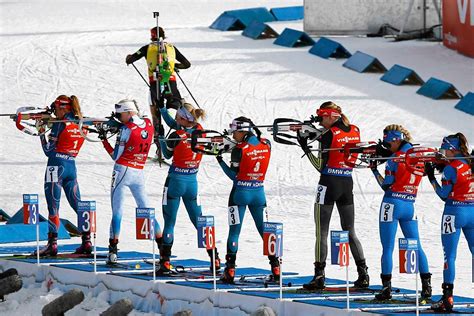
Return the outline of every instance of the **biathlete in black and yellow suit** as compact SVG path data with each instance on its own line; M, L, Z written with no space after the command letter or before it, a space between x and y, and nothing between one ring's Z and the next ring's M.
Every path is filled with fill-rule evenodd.
M170 134L167 140L160 139L160 143L163 156L167 159L172 158L172 163L164 187L162 207L164 220L163 239L163 243L160 250L160 274L166 274L170 272L170 262L171 250L174 240L174 227L176 222L180 201L182 199L193 225L197 228L197 218L202 215L202 209L199 201L197 175L203 154L191 151L191 135L194 130L202 130L202 126L198 122L205 114L203 109L195 109L190 103L185 103L178 109L175 120L171 117L166 108L162 107L160 110L164 120L170 128L176 130ZM220 270L220 261L216 248L215 251L215 262L212 261L212 250L207 250L211 260L211 272L213 269L212 265L215 264L216 270Z
M152 104L151 103L153 121L155 128L155 143L158 142L158 133L164 134L163 130L160 131L158 127L162 124L159 120L159 111L155 105L155 101L157 97L156 82L157 79L155 73L158 63L158 55L159 49L157 33L157 28L155 27L150 30L151 34L151 43L141 47L138 51L131 55L127 55L126 60L127 65L128 65L144 57L146 57ZM172 43L164 42L165 51L162 58L168 62L167 69L171 74L168 83L164 86L164 90L161 95L158 107L162 107L166 99L166 107L177 109L181 106L181 96L176 83L175 69L187 69L192 65L186 58ZM159 30L159 38L164 39L165 37L165 31L160 27Z
M308 138L298 136L299 143L312 164L321 174L314 206L314 219L316 227L315 258L315 271L314 278L308 283L304 285L304 289L311 290L323 289L325 285L325 270L327 254L327 238L332 211L335 203L336 203L340 217L342 229L349 232L349 238L350 248L357 266L358 278L354 283L354 287L369 287L369 277L362 247L355 233L352 168L345 164L344 153L339 150L332 150L324 151L324 149L343 148L345 144L360 142L360 133L358 127L349 123L348 119L342 112L340 107L330 101L322 104L316 113L321 119L320 125L329 130L319 138L321 151L318 157L314 156L308 146Z

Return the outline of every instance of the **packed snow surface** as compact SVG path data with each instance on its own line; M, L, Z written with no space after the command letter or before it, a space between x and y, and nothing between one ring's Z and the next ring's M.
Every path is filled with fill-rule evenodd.
M1 113L13 113L20 106L48 106L59 93L79 96L84 115L97 117L109 115L117 101L126 97L136 98L143 111L147 111L148 98L147 87L132 67L125 64L125 56L134 52L149 41L149 29L156 24L151 12L160 11L160 24L165 28L167 37L192 62L192 67L181 72L182 77L208 116L202 126L222 131L234 117L245 115L258 124L270 124L278 117L307 119L323 101L331 100L339 104L352 123L360 127L363 140L379 140L385 126L392 123L401 124L410 131L416 143L438 147L443 136L460 131L474 144L474 117L454 109L455 100L435 101L416 94L417 86L398 87L379 81L380 74L360 74L342 67L343 60L324 60L308 53L308 48L291 49L273 45L271 40L255 41L241 36L239 32L221 32L207 28L223 10L260 6L302 5L301 1L223 1L219 0L195 1L71 1L0 1ZM284 269L309 274L313 273L314 241L313 202L319 175L297 148L274 143L265 186L270 221L284 222ZM378 57L387 68L396 63L415 69L422 78L436 77L451 82L463 93L474 90L474 61L446 48L440 43L420 41L394 43L387 39L340 37L339 41L351 52L359 50ZM42 215L48 214L43 191L43 175L47 160L42 151L39 139L19 132L11 120L1 117L0 168L0 207L11 214L21 207L23 193L39 193ZM99 143L86 143L76 161L82 200L97 200L98 219L98 245L107 245L111 211L109 194L113 162ZM372 282L379 283L381 247L378 228L378 212L383 194L369 170L354 171L354 190L356 210L356 231L363 245ZM443 203L435 194L427 179L423 179L415 205L418 217L422 244L428 257L434 291L439 293L442 280L443 257L440 234L440 225ZM222 259L225 254L227 231L227 201L232 185L213 157L204 157L198 177L203 213L216 217L218 246ZM237 261L239 266L268 267L268 261L262 254L262 243L251 217L247 212L242 230ZM0 311L25 315L60 294L30 285L19 293L9 296L9 302L0 304ZM173 254L183 258L207 259L206 251L196 248L196 233L182 205L176 224ZM471 256L465 238L461 237L456 265L455 294L472 297ZM135 240L135 204L131 194L127 200L119 247L125 250L151 251L149 243ZM162 191L168 168L149 163L145 169L147 191L153 207L160 211ZM398 274L398 256L394 253L394 286L414 288L414 276ZM87 297L85 304L95 311L104 311L107 303L100 298ZM76 217L63 195L60 216L76 222ZM285 26L302 30L302 21L269 23L280 33ZM345 272L337 266L327 266L327 277L345 278ZM340 230L338 212L334 209L330 229ZM353 259L349 277L357 277ZM180 82L180 92L190 101L189 95ZM135 63L145 75L145 61ZM158 210L158 219L163 225L163 218Z

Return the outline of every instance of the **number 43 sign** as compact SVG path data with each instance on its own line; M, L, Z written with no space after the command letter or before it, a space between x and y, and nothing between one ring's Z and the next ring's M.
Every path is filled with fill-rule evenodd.
M96 201L78 201L78 222L79 230L83 233L96 233Z

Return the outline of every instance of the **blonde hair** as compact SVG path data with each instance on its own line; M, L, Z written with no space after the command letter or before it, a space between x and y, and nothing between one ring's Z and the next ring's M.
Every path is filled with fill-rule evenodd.
M342 112L342 110L340 106L331 101L328 101L321 104L320 109L333 109L340 113L341 117L341 119L344 125L349 126L350 124L350 122L348 118Z
M401 125L396 124L392 124L387 126L384 128L384 133L390 131L397 131L401 132L404 136L404 140L405 140L410 143L413 141L412 137L409 131Z
M74 95L72 95L69 97L65 95L60 95L55 99L58 100L66 100L68 101L71 108L71 110L76 117L80 119L84 118L83 117L81 110L81 109L78 98Z
M186 108L186 109L194 118L196 122L199 120L204 119L206 116L206 114L204 110L202 109L196 109L192 104L185 102L182 106Z

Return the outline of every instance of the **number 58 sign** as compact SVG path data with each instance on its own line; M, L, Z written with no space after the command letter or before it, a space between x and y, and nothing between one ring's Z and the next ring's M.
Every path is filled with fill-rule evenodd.
M283 253L283 224L281 223L268 222L264 222L263 237L263 254L267 256L271 256L282 257Z
M414 274L418 272L418 243L417 239L411 239L399 238L399 255L400 273Z
M136 208L136 239L154 239L154 231L155 209L153 208Z
M78 222L79 230L83 233L96 233L96 201L78 201L78 212L77 210L78 217Z

